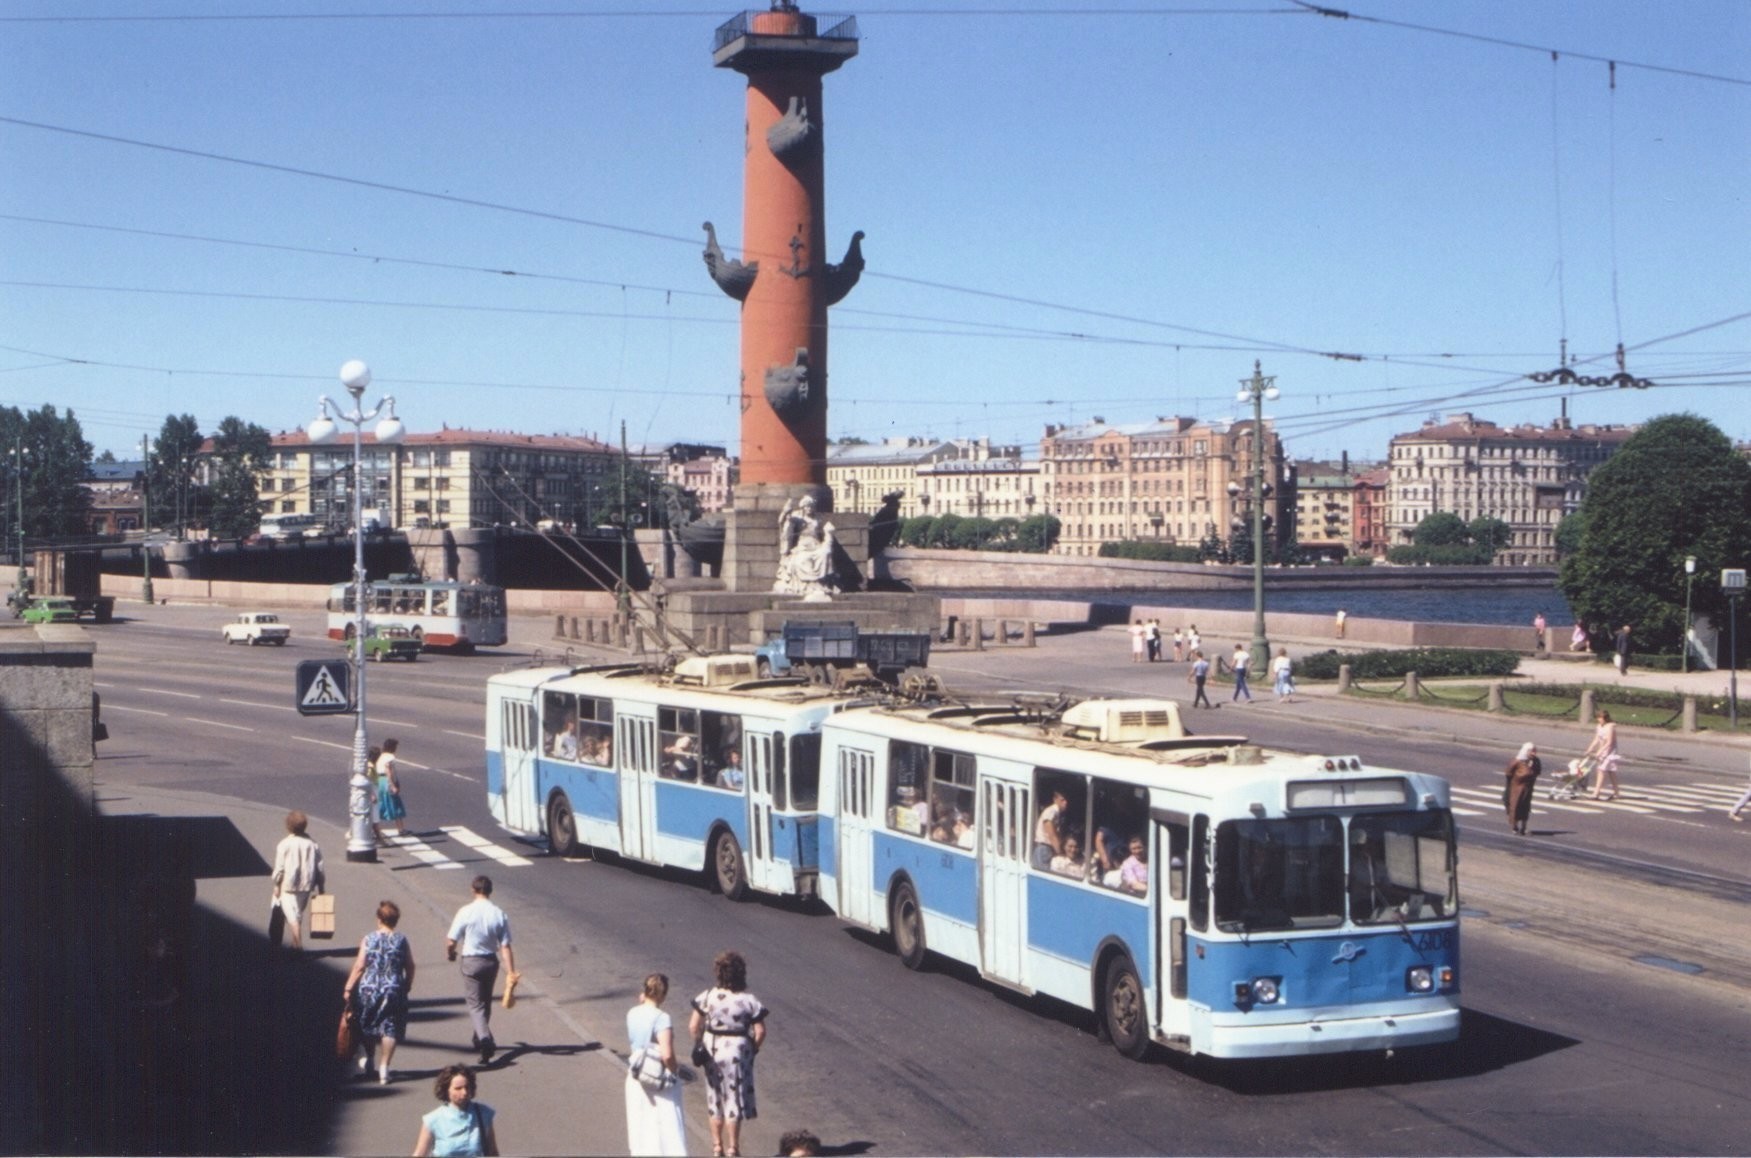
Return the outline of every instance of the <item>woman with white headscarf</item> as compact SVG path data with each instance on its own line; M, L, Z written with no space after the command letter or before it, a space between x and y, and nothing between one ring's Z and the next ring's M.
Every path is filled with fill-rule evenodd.
M1512 831L1518 835L1526 835L1534 792L1535 781L1542 771L1542 765L1532 741L1521 746L1515 758L1506 769L1507 782L1504 793L1504 805Z

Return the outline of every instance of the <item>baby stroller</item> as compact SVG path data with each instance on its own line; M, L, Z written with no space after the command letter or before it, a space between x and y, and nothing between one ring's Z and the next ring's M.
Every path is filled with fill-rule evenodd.
M1594 769L1595 762L1592 758L1582 759L1571 759L1565 767L1559 770L1547 791L1548 798L1553 801L1572 800L1579 798Z

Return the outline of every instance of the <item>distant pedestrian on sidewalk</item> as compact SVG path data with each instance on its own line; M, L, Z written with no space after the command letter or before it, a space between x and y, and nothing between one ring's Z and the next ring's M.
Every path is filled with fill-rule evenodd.
M1161 645L1162 639L1158 619L1151 618L1146 627L1146 648L1148 661L1152 663L1160 661L1161 656Z
M494 885L489 877L480 874L472 880L473 899L456 912L448 934L447 955L452 962L459 958L465 999L472 1023L474 1047L478 1049L481 1065L489 1063L496 1048L490 1025L493 989L502 959L509 986L516 978L511 932L506 914L490 900Z
M1571 636L1571 651L1578 653L1587 651L1589 647L1589 637L1584 623L1577 622L1574 626Z
M430 1156L479 1156L489 1158L500 1154L496 1133L496 1113L490 1106L475 1100L477 1081L474 1070L465 1065L449 1065L440 1070L434 1082L434 1093L441 1105L422 1116L422 1123L414 1152L415 1158Z
M1583 762L1590 757L1596 759L1595 779L1591 794L1592 799L1611 800L1616 798L1620 791L1617 776L1617 770L1620 759L1617 742L1617 727L1607 710L1600 709L1596 715L1597 726L1594 738L1582 756ZM1602 796L1601 792L1604 782L1610 779L1611 791L1610 796Z
M1184 650L1185 638L1183 630L1176 627L1173 638L1173 663L1182 662L1185 654Z
M360 1073L367 1073L375 1059L379 1084L386 1085L390 1082L390 1067L398 1042L406 1037L409 997L415 973L415 965L408 938L395 930L401 914L395 903L385 900L376 908L377 929L362 938L357 956L343 990L343 999L352 1002L357 1015L363 1053L359 1060Z
M379 819L385 823L392 822L396 825L396 836L406 836L405 818L407 814L399 776L398 739L389 737L383 742L382 751L375 764L380 789L379 804Z
M1207 695L1206 684L1211 665L1200 650L1191 651L1192 664L1186 680L1195 687L1192 707L1214 708Z
M307 836L308 818L302 811L292 810L284 817L288 834L277 846L272 877L273 896L284 914L291 937L291 952L302 954L302 919L312 893L322 893L326 884L321 850L315 841Z
M1619 676L1627 675L1631 651L1631 637L1632 625L1624 624L1614 636L1614 659Z
M1141 619L1136 619L1129 629L1131 649L1131 658L1133 663L1139 663L1144 661L1146 646L1146 630Z
M1279 702L1287 701L1293 694L1295 690L1293 678L1293 664L1286 648L1279 648L1277 656L1273 662L1274 689L1276 697Z
M1188 629L1186 643L1188 654L1196 651L1201 648L1201 639L1195 624L1192 624Z
M1548 650L1548 639L1547 620L1541 610L1535 617L1533 624L1535 631L1535 651L1543 652Z
M1339 608L1335 615L1335 634L1338 639L1344 639L1346 634L1347 614L1343 608Z
M706 1067L707 1103L715 1156L738 1156L741 1122L757 1118L754 1073L754 1061L766 1037L767 1008L746 989L746 962L739 952L727 951L719 954L713 964L716 985L694 998L689 1030L694 1040L703 1044L711 1061Z
M1238 701L1243 698L1250 703L1253 699L1247 682L1251 660L1251 656L1243 644L1237 643L1229 662L1234 678L1234 685L1231 702Z
M368 748L365 776L368 782L368 816L373 834L380 844L385 836L380 823L380 811L383 792L377 766L382 750L380 746L373 745Z
M679 1081L671 1080L664 1088L653 1088L641 1082L629 1071L625 1083L624 1101L626 1109L629 1153L634 1155L683 1156L687 1154ZM639 1002L626 1016L629 1049L635 1053L643 1049L655 1054L673 1080L679 1069L675 1053L672 1019L661 1007L669 989L669 979L659 972L644 978Z
M1542 770L1542 765L1532 741L1521 746L1515 758L1506 769L1506 783L1504 791L1504 806L1511 829L1517 835L1526 835L1535 789L1535 783Z
M1748 783L1747 788L1728 812L1729 819L1735 822L1743 822L1742 814L1748 805L1751 805L1751 783Z

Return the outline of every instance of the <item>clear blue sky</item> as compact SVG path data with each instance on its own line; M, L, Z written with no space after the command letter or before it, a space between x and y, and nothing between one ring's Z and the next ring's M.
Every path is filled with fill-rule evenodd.
M1627 423L1690 409L1751 440L1751 318L1677 336L1751 311L1751 5L1738 0L1394 3L1358 0L1350 21L1317 16L1284 0L1101 4L885 2L854 8L862 33L860 55L826 80L827 225L835 257L856 228L868 232L864 280L832 314L831 436L982 436L1033 448L1047 422L1236 416L1235 390L1260 358L1283 394L1270 408L1296 457L1374 456L1429 415L1465 409L1502 423L1551 420L1560 395L1521 376L1555 367L1562 337L1587 373L1608 373L1619 340L1650 391L1570 390L1574 421ZM169 412L194 414L206 431L233 413L278 432L307 425L343 360L365 358L413 431L455 426L618 437L736 442L737 308L706 279L699 224L711 218L732 255L741 244L742 77L710 66L712 31L740 9L685 0L348 0L7 0L0 16L0 404L72 407L95 446L128 457ZM23 125L21 121L257 163L250 166ZM289 169L482 203L469 204L284 171ZM290 18L356 10L385 18Z

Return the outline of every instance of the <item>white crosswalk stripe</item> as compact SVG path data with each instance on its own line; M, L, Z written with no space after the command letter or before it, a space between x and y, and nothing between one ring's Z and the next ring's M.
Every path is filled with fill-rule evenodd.
M1680 783L1657 783L1626 785L1615 800L1593 800L1585 793L1570 801L1555 801L1548 798L1548 790L1541 784L1534 801L1534 812L1551 811L1596 815L1614 811L1640 815L1673 814L1692 815L1728 811L1744 789L1735 786L1704 782ZM1501 790L1499 786L1487 785L1480 788L1454 785L1452 791L1457 815L1474 815L1459 806L1481 803L1491 806L1489 812L1500 806Z
M476 863L484 857L512 867L531 866L533 861L486 839L468 828L461 826L441 826L438 831L462 848L450 850L465 857L466 862ZM385 836L384 841L436 870L459 870L467 867L463 860L459 860L434 847L422 837L410 834L399 836Z

